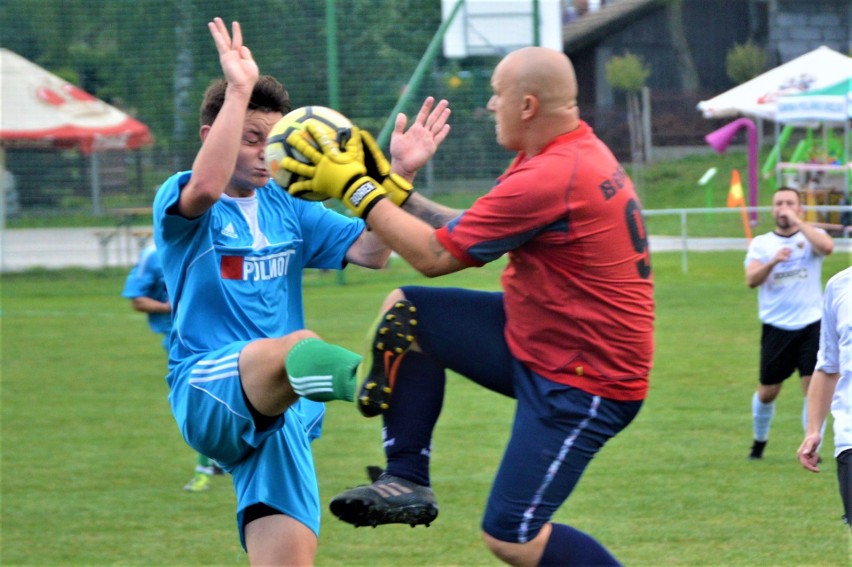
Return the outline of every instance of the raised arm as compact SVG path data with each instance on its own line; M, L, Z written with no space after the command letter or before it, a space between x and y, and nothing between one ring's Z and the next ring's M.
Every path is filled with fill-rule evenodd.
M832 237L822 230L815 227L807 222L798 220L798 228L802 233L811 243L815 251L822 256L830 255L833 251L834 244Z
M394 205L389 200L385 199L377 203L369 213L367 220L375 233L414 268L426 277L436 277L462 270L468 266L449 253L437 239L434 227L410 213ZM437 211L433 218L437 219L442 217ZM431 208L425 205L422 211L427 211Z
M393 172L412 182L418 170L424 166L434 155L440 145L450 132L450 125L447 123L451 113L448 102L442 99L436 106L434 97L427 97L411 125L406 130L407 118L402 112L397 115L390 143L391 167Z
M222 19L217 17L208 26L219 53L221 67L228 84L223 105L212 125L203 125L201 129L202 145L193 163L191 179L181 193L179 204L179 214L189 218L200 216L216 203L227 187L235 169L248 104L259 75L258 67L248 47L244 46L239 22L232 23L233 38L229 33Z

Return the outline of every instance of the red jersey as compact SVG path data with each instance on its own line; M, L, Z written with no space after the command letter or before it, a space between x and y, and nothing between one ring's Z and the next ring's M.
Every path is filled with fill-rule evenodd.
M491 191L477 200L470 209L437 232L437 238L452 255L469 266L480 266L508 252L509 262L501 277L507 321L504 335L514 356L544 378L579 388L592 394L623 401L641 400L646 396L653 353L654 300L649 251L640 205L632 183L609 149L599 140L588 125L582 120L579 128L555 138L535 157L519 154Z

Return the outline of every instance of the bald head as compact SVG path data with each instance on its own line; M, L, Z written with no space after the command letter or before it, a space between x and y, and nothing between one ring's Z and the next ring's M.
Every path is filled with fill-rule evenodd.
M572 64L564 54L555 50L539 47L529 47L510 52L495 68L491 81L493 93L487 107L495 118L498 143L507 149L524 152L529 155L535 155L555 137L575 129L580 125L579 112L577 105L577 84Z
M562 52L542 47L527 47L509 53L497 67L506 65L506 70L513 76L516 87L524 94L535 96L541 105L541 112L547 115L576 107L577 101L577 83L573 66L567 56Z

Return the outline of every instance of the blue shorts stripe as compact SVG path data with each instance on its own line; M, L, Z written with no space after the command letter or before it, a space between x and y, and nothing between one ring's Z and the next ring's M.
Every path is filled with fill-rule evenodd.
M241 351L250 342L242 341L185 361L172 370L167 379L170 387L169 399L176 422L187 443L197 451L217 461L231 474L237 498L237 523L240 530L241 542L245 545L242 521L244 509L254 504L263 503L299 521L318 534L320 518L319 497L310 443L321 434L325 405L301 398L272 424L262 429L257 428L242 389L238 364ZM280 491L267 489L271 486L281 487ZM275 468L267 465L272 462L276 463Z

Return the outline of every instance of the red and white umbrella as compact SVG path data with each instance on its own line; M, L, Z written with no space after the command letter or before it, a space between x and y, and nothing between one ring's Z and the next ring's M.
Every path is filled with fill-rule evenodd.
M8 49L0 48L0 229L5 225L5 149L12 148L76 149L90 156L93 208L94 214L100 214L100 187L98 175L98 152L134 150L153 143L153 137L148 127L143 123Z
M78 148L86 154L99 151L136 149L153 143L153 137L145 124L26 59L7 49L0 47L0 144L6 148L23 147L71 149Z

